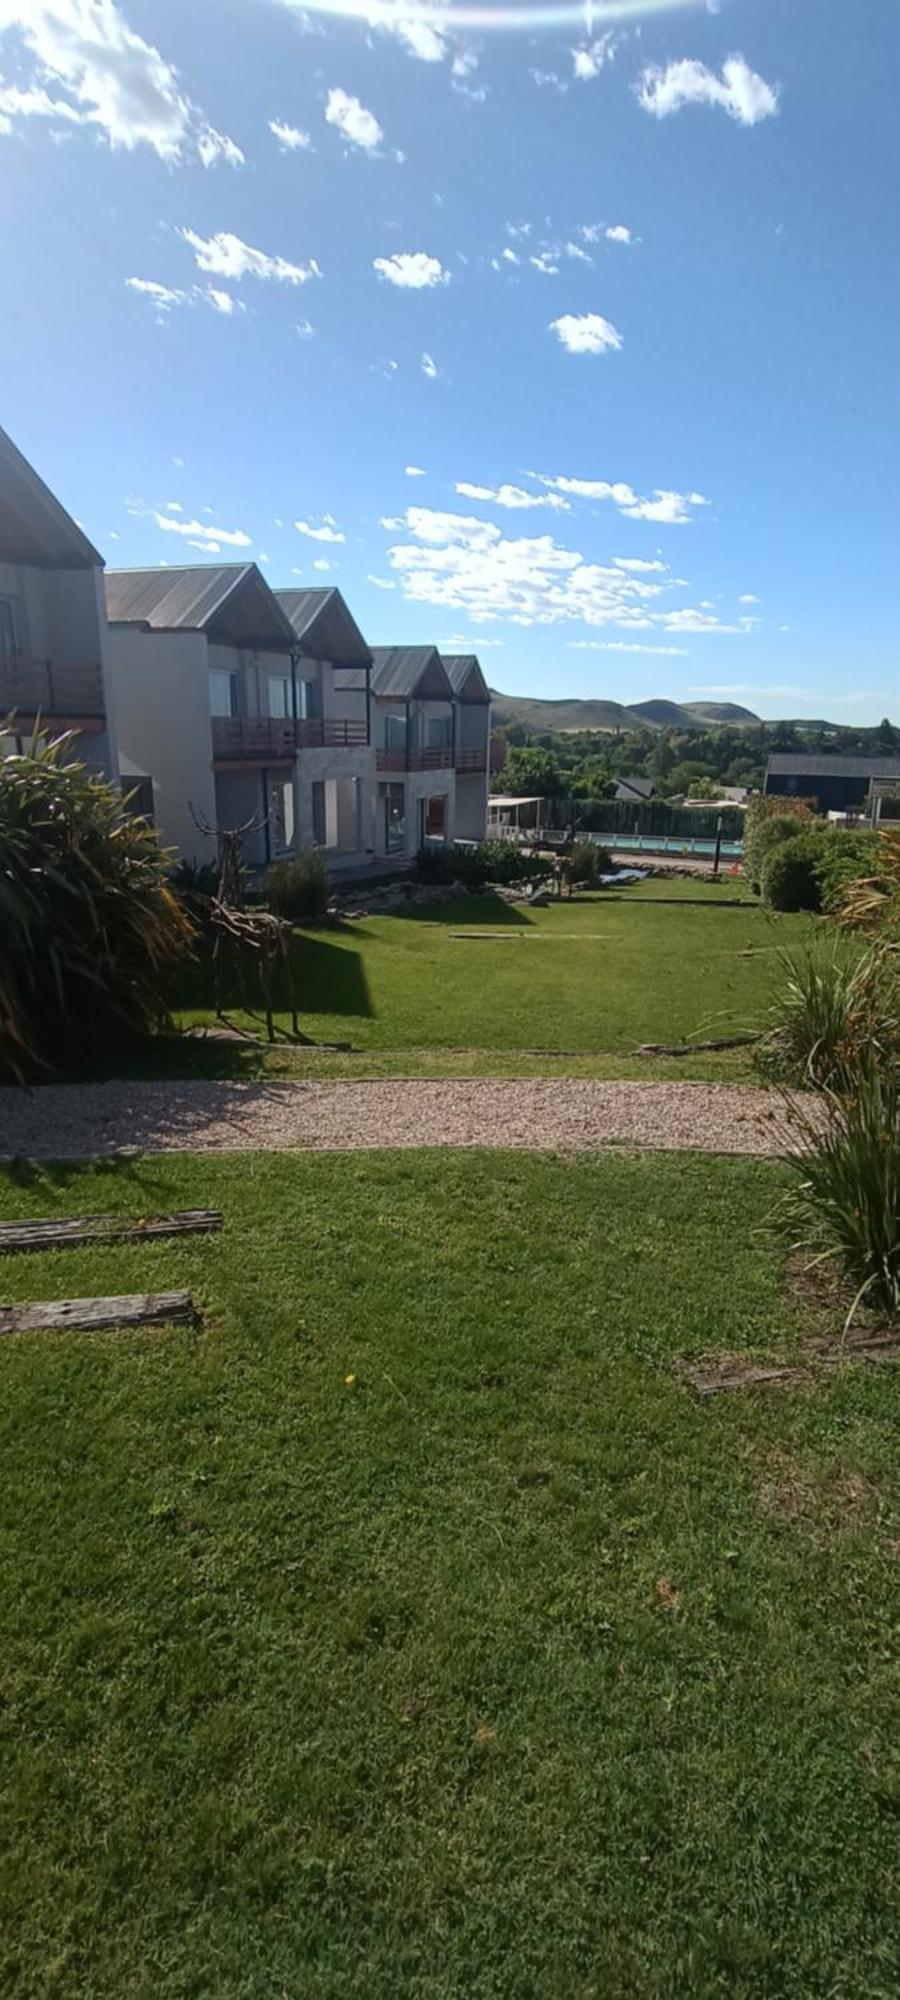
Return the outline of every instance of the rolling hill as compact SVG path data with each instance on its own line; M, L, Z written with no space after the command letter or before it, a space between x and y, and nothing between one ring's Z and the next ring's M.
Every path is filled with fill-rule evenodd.
M690 706L663 699L651 700L629 706L612 700L592 699L538 699L507 695L492 689L491 695L494 724L519 723L536 732L618 731L644 726L700 731L724 723L739 726L758 724L759 719L752 711L736 704L703 702Z

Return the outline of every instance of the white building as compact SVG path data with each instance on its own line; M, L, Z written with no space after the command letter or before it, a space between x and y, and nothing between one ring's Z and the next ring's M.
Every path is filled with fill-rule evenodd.
M294 834L297 848L317 845L324 850L330 869L353 869L371 862L375 853L374 776L369 684L372 656L338 588L279 590L275 595L294 632L296 651L296 740L298 753L294 769Z
M37 720L48 736L77 731L77 759L113 779L119 770L108 664L102 557L8 437L0 429L0 753L20 748L30 740Z
M376 853L387 858L411 858L427 843L450 843L455 837L454 697L452 684L436 647L374 647L372 685L376 783Z
M486 836L488 810L490 742L490 692L476 655L442 655L443 662L453 689L454 706L455 838L483 841Z

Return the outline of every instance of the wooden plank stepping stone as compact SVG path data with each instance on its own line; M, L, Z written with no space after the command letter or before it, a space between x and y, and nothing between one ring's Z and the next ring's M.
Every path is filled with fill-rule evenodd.
M94 1242L143 1240L162 1237L215 1232L222 1228L222 1211L198 1209L181 1211L135 1219L113 1215L92 1215L70 1219L45 1218L0 1224L0 1254L75 1246Z
M713 1360L692 1364L682 1360L677 1363L679 1371L692 1388L703 1398L731 1390L800 1379L801 1370L782 1366L767 1366L734 1360L725 1360L717 1365Z
M70 1330L100 1332L145 1326L178 1325L197 1325L200 1317L190 1292L178 1290L164 1293L126 1295L115 1297L73 1299L0 1306L0 1334Z

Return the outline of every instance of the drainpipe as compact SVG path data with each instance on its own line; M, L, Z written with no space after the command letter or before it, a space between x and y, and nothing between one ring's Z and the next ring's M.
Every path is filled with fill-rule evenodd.
M269 818L269 796L268 773L264 767L261 772L262 790L262 798L264 821L263 829L264 833L265 862L268 867L271 861L271 832Z

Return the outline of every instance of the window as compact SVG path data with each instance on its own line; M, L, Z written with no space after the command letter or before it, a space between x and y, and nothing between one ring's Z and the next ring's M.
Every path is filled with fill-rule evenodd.
M272 847L277 854L292 850L294 834L294 808L293 785L291 780L270 779L268 788L270 821L272 834Z
M293 714L292 693L292 685L290 677L270 674L268 678L268 711L271 719L291 719Z
M424 748L448 748L451 743L451 718L447 716L435 716L429 715L424 718Z
M407 746L407 729L405 713L389 712L384 715L384 747L390 750L405 751Z
M318 718L321 712L320 683L315 679L303 679L297 681L297 715L300 720L309 720Z
M425 816L424 835L426 840L444 841L446 837L446 818L447 796L436 796L428 798L422 802L425 808Z
M14 601L9 598L0 597L0 667L13 665L18 649L17 645L16 614Z
M321 847L326 846L326 816L325 781L317 780L311 784L312 806L312 831L314 844Z
M235 674L221 669L209 669L210 716L230 718L237 715L237 691Z
M386 784L379 787L384 813L384 844L386 853L405 852L406 843L405 790L403 784Z

